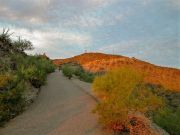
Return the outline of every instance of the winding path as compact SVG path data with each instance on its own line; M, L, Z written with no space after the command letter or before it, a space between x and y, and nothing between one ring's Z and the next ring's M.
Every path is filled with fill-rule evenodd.
M97 124L97 120L96 116L92 112L93 107L95 106L96 102L87 92L85 88L89 89L89 86L85 84L82 85L82 87L78 85L77 81L69 80L63 76L61 72L56 71L48 76L47 85L43 86L39 95L35 102L22 114L15 118L5 125L5 127L0 129L0 135L111 135L111 133L107 133L107 131L103 131L101 127Z

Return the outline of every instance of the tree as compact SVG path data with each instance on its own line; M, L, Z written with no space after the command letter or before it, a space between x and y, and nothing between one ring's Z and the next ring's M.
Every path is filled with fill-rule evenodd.
M1 51L7 54L8 53L12 53L17 52L22 53L26 50L32 50L33 48L33 46L31 42L27 40L23 39L22 40L19 36L18 40L14 41L10 40L12 39L10 38L13 33L9 33L9 29L5 30L7 29L3 29L2 35L1 33L0 36L0 51Z
M33 48L33 46L31 42L25 39L21 39L19 36L19 38L16 42L15 40L14 43L13 43L15 47L18 52L24 52L26 50L32 50Z
M0 36L0 51L5 52L11 52L13 50L12 41L10 38L10 36L14 33L9 33L9 29L5 30L7 29L3 29L2 35L1 33Z

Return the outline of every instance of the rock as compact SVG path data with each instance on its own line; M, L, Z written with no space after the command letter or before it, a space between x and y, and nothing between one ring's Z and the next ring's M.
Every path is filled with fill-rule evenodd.
M134 114L132 116L132 113L129 117L130 121L129 129L130 131L130 135L169 135L168 133L161 128L157 126L157 125L153 123L147 118L143 115L139 113L139 114L138 113Z
M27 106L28 105L32 103L32 101L33 103L36 98L38 94L40 89L34 87L29 83L27 83L27 88L24 93L24 97L26 101Z

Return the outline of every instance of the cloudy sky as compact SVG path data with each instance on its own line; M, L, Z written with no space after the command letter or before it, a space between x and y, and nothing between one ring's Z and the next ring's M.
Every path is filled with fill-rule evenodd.
M34 45L35 49L30 53L46 53L51 58L65 58L82 53L86 50L89 52L98 52L111 53L134 57L156 64L164 66L176 67L180 68L180 32L179 34L180 26L180 0L0 0L0 29L5 28L10 28L11 32L15 32L14 37L20 36L31 41Z

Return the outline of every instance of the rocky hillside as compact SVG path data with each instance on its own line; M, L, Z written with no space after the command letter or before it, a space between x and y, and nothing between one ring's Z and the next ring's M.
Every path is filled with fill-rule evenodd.
M156 85L160 85L168 89L175 91L180 91L180 70L178 69L163 67L158 66L139 60L135 58L131 58L118 55L114 55L98 53L85 53L80 55L65 59L57 59L53 60L53 63L57 65L61 65L65 63L71 62L75 62L78 63L83 66L84 69L91 72L104 72L110 69L120 67L129 67L137 70L146 75L145 81L148 83L154 84Z

